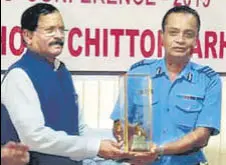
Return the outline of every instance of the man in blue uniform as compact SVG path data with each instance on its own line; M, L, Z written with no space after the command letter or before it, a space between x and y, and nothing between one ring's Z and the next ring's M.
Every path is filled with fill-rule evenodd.
M185 6L171 8L165 15L162 22L162 38L165 51L165 58L158 60L143 60L133 65L128 72L128 74L146 74L150 75L152 83L152 99L153 141L155 144L151 152L140 154L134 162L140 164L144 164L151 161L153 165L195 165L207 161L201 150L208 142L210 136L219 134L220 130L221 112L221 93L222 87L220 78L218 74L208 66L203 66L190 61L193 49L199 36L200 24L200 19L198 13L189 7ZM137 119L134 114L138 113L141 119L143 114L139 109L143 105L142 101L146 88L132 80L128 82L128 104L128 114L130 123ZM116 130L117 125L120 119L120 113L123 111L117 103L111 117L114 121L114 132L115 136L118 140L122 140L121 132ZM157 155L159 159L155 159Z
M58 9L49 4L40 3L28 8L23 14L21 19L22 37L28 49L21 59L11 66L2 81L1 88L1 144L4 144L11 140L16 141L20 141L29 146L30 152L30 164L35 165L77 165L82 164L81 160L94 157L98 155L101 157L113 159L123 157L125 154L120 149L120 145L112 140L102 140L94 137L95 135L86 136L87 128L82 119L82 114L79 110L78 105L78 97L74 88L70 73L62 62L57 59L57 56L61 54L64 43L64 36L65 28L62 17Z

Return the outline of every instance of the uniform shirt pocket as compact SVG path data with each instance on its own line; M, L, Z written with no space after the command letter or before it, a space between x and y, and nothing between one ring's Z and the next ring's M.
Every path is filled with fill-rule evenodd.
M176 101L174 107L175 107L173 113L174 120L176 124L179 128L186 129L190 130L189 131L194 128L198 117L198 115L201 111L203 106L202 102L203 100L203 96L201 95L183 94L180 94L176 95Z

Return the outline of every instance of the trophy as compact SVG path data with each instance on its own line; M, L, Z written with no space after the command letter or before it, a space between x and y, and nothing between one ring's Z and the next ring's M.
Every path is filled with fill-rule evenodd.
M141 152L150 151L150 147L152 139L152 83L150 75L142 74L126 74L119 77L119 85L120 93L118 103L120 110L120 119L115 124L115 130L122 133L121 136L122 136L123 146L124 151L129 152L127 151Z

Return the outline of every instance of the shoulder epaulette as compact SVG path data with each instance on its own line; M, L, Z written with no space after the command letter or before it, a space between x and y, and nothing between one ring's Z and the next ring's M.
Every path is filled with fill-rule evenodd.
M198 72L203 73L208 77L211 78L217 75L217 72L216 72L211 68L209 66L205 66L200 68L199 67Z
M151 59L153 60L149 60L143 59L145 60L142 60L136 63L131 66L130 70L132 70L138 67L146 65L149 65L155 62L157 60L153 59L155 60Z

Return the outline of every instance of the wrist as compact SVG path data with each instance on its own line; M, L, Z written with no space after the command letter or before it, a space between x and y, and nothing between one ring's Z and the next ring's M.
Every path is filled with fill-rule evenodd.
M164 146L160 145L161 146L157 146L157 149L156 147L155 151L158 155L159 156L165 155L164 154Z

